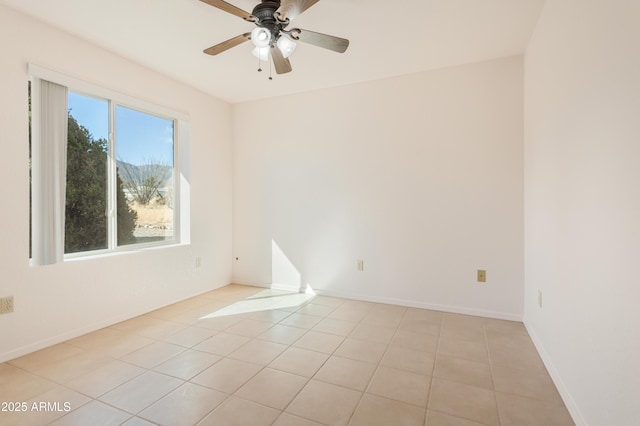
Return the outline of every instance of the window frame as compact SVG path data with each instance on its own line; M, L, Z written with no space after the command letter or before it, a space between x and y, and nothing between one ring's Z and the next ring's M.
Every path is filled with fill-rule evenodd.
M80 252L63 253L63 261L167 247L189 243L189 222L183 218L185 209L188 216L188 187L184 194L181 183L184 181L183 168L188 170L181 158L181 151L188 151L189 119L188 115L105 88L29 63L28 71L29 79L32 83L32 109L37 111L38 94L33 92L33 88L38 86L36 82L40 79L66 86L70 93L107 102L109 114L107 166L107 248ZM174 192L173 225L173 237L165 240L121 245L117 245L117 188L116 111L119 106L174 122L173 123L173 165L172 169ZM35 120L32 122L34 138L40 133ZM36 169L31 173L39 173ZM36 151L31 155L37 155ZM111 155L115 152L116 156Z

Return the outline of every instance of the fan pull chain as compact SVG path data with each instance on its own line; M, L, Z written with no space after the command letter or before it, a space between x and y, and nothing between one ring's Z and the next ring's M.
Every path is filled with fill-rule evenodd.
M271 80L273 80L272 75L272 64L271 51L269 48L267 61L269 64L269 75L268 79ZM260 72L262 72L261 62L262 63L260 56L258 54L258 67L257 71Z

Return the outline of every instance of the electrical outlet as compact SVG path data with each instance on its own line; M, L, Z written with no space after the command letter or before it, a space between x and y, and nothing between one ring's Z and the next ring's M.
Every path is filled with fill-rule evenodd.
M14 311L14 300L13 296L8 296L10 297L1 298L0 301L0 314L4 314L11 313Z
M360 271L364 271L364 261L362 260L358 260L357 263L357 270Z
M482 282L482 283L486 282L486 270L477 270L477 282Z
M195 267L197 268L201 267L202 263L202 261L201 257L196 257L195 260Z

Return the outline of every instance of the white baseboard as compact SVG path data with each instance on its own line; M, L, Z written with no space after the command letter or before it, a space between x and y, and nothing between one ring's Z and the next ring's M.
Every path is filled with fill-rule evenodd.
M524 324L551 378L559 392L563 401L576 426L585 426L587 425L578 407L564 383L554 364L551 360L540 339L533 328L525 321Z
M434 304L411 300L380 297L371 297L366 295L314 289L317 294L326 296L388 304L462 314L515 321L522 321L522 316L515 314L490 311L454 306ZM36 351L98 330L152 311L164 307L158 306L151 309L144 309L115 317L85 326L36 342L0 354L0 363L8 361ZM243 285L287 291L301 291L289 286L265 283L251 283L234 280L233 283ZM200 295L194 294L175 301L169 304L176 303Z
M373 297L362 294L347 293L318 289L314 288L313 291L319 295L371 302L432 310L491 318L522 322L522 315L517 314L491 311L455 306L435 304L412 300L381 297ZM242 282L237 280L233 283L244 285L288 291L298 291L298 289L294 289L276 284L274 285L267 283L256 283Z
M106 320L83 326L61 334L26 345L4 353L0 353L0 364L31 353L81 336L85 334L93 332L120 322L140 316L172 304L180 302L210 291L214 289L210 289L205 291L182 298L166 305L143 309L110 318Z
M267 287L274 290L286 291L295 292L303 292L303 289L302 289L298 287L291 286L279 284L272 284Z
M9 361L28 354L66 341L101 329L117 323L146 313L151 311L128 315L123 315L82 327L42 340L26 345L4 353L0 354L0 363Z
M382 297L373 297L365 295L338 292L314 289L317 294L321 295L373 302L378 303L395 305L453 313L477 316L489 318L516 321L522 321L522 316L516 314L499 312L447 305L434 304L420 301Z

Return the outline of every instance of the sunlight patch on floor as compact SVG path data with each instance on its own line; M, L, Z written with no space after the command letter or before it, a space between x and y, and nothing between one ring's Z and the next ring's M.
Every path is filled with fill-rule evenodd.
M226 307L199 318L204 319L262 311L289 308L300 306L310 301L315 297L315 293L309 287L305 293L295 293L269 289L260 292L248 298L234 303Z

